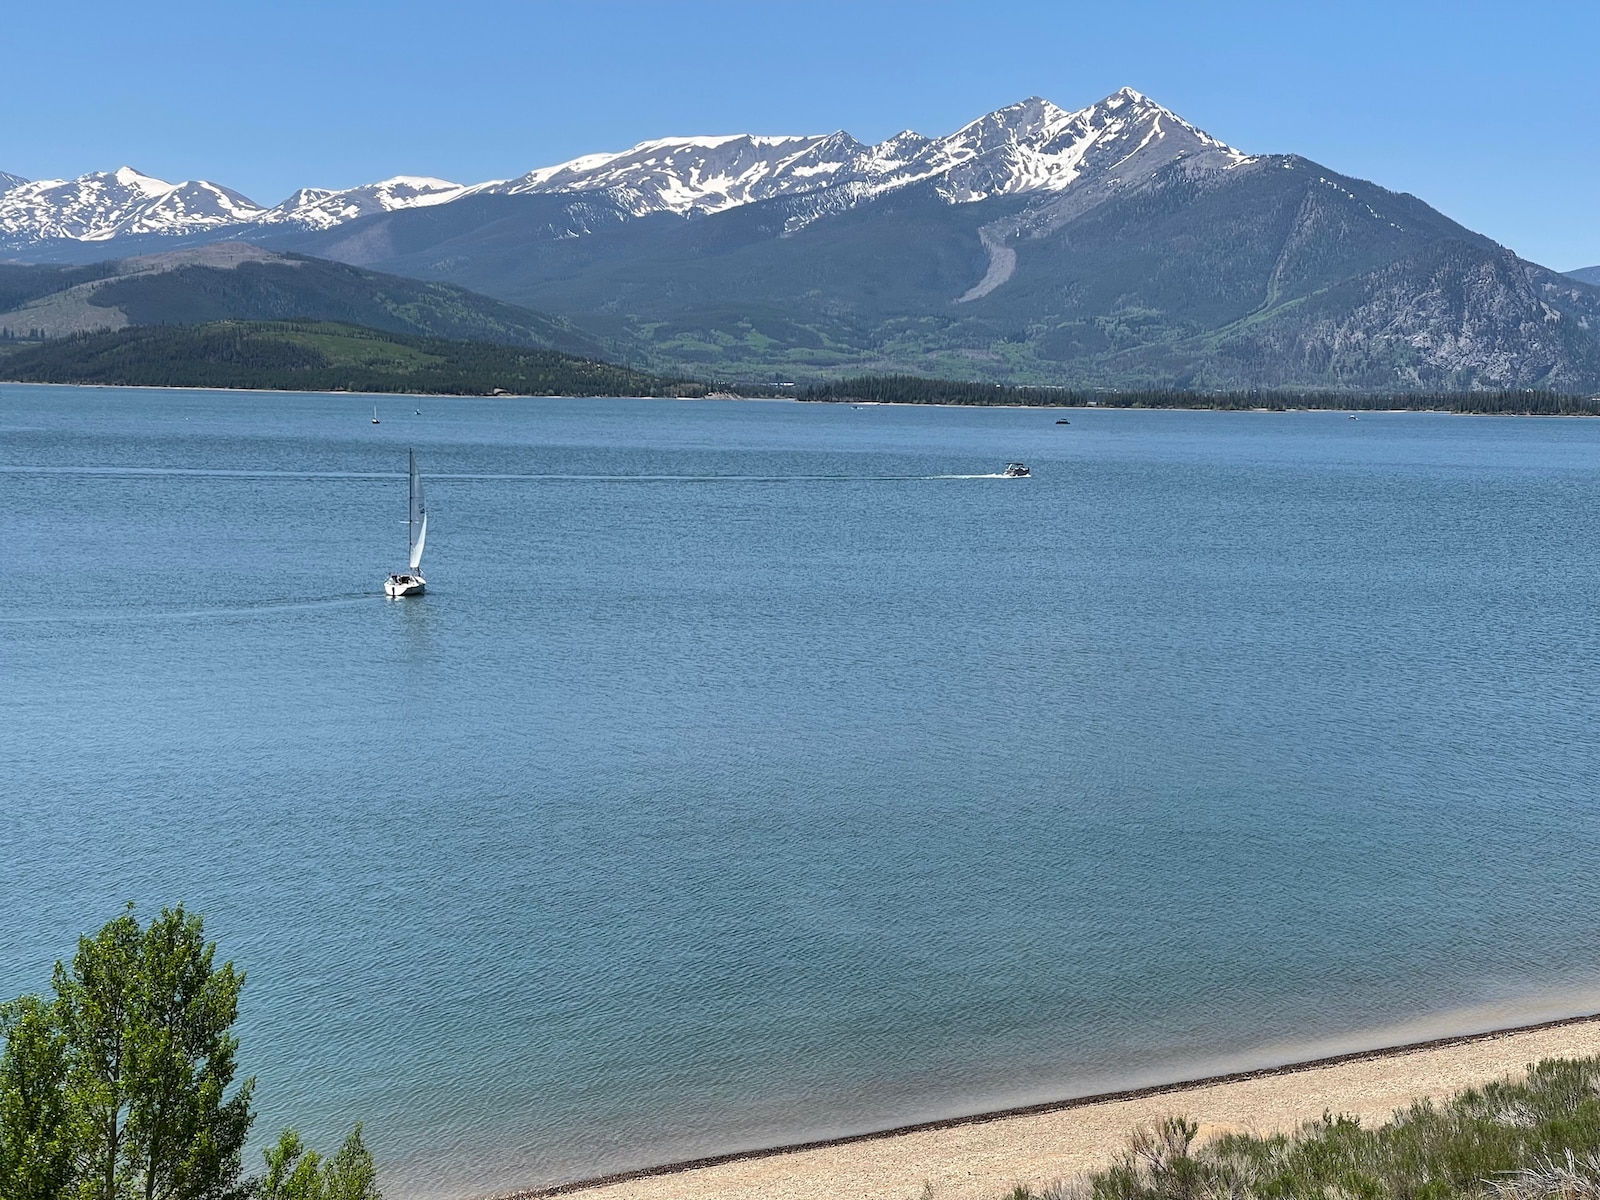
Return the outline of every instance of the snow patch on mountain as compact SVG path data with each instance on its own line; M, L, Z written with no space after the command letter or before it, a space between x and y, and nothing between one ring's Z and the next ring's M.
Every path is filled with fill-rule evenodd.
M0 171L0 194L29 181L23 177Z
M506 195L598 191L609 193L637 216L662 211L679 213L714 212L800 190L811 190L842 181L869 150L843 133L774 137L739 135L655 139L614 154L588 155L479 190Z
M128 234L191 232L237 225L255 220L262 212L260 206L238 192L204 181L185 181L136 209L127 217L109 230L92 235L94 241Z
M398 176L377 183L343 190L301 189L277 206L258 215L254 220L261 225L289 224L312 230L326 229L372 214L447 203L474 189L449 181L430 177Z

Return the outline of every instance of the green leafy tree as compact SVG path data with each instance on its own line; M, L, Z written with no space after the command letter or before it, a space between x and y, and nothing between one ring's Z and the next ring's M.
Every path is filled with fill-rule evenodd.
M377 1186L374 1160L363 1139L363 1126L359 1121L336 1154L326 1163L323 1173L321 1200L382 1200L382 1194Z
M260 1200L322 1200L322 1156L305 1146L299 1134L291 1129L285 1129L276 1145L263 1151L267 1171L260 1184Z
M363 1139L363 1127L359 1122L332 1158L324 1159L316 1151L308 1149L296 1131L285 1130L276 1145L262 1152L268 1170L260 1183L259 1200L383 1200L377 1184L375 1162Z
M78 1128L66 1094L67 1054L57 1006L30 995L0 1006L0 1034L6 1046L0 1058L0 1195L9 1200L57 1200L69 1192L74 1175Z
M214 966L215 945L204 940L202 919L179 908L165 911L143 931L129 909L92 937L82 938L70 971L58 963L55 980L69 1061L65 1090L68 1103L82 1118L77 1175L83 1200L231 1200L248 1194L242 1171L242 1150L251 1120L252 1079L228 1095L235 1073L236 1039L230 1033L244 977L229 964Z
M130 909L104 926L96 935L82 937L70 971L58 962L54 980L68 1052L65 1098L81 1120L76 1173L84 1200L120 1200L126 1190L127 1123L133 1073L131 1035L138 1003L138 960L142 933Z
M165 911L145 931L140 949L137 1002L131 1023L133 1072L125 1154L130 1173L140 1181L143 1200L223 1200L242 1195L242 1150L250 1127L253 1080L247 1081L230 1097L226 1094L235 1074L238 1039L231 1034L244 977L229 963L214 967L215 945L204 940L202 919L179 908Z
M292 1129L264 1154L267 1171L261 1180L244 1178L241 1153L252 1121L253 1078L235 1085L237 1040L232 1033L244 977L231 963L215 964L215 944L206 942L201 918L177 906L141 929L131 905L96 934L81 938L70 968L56 964L53 1001L27 995L0 1007L0 1200L255 1200L381 1200L374 1163L359 1123L331 1159L309 1149Z

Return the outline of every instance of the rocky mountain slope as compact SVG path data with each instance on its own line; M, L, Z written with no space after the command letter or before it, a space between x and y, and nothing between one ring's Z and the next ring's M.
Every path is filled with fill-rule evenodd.
M1566 273L1571 278L1593 285L1600 286L1600 264Z
M1522 260L1417 201L1293 156L1247 156L1171 134L1178 145L1140 136L1129 149L1094 146L1077 160L1070 186L1006 192L977 182L994 157L1021 161L1031 146L1002 144L989 163L969 160L967 200L953 203L953 175L939 175L873 194L849 185L752 202L700 217L659 211L635 217L614 193L476 197L429 211L372 218L294 242L299 249L410 275L447 280L544 311L558 311L594 333L646 347L638 359L661 369L712 372L775 381L846 371L889 370L998 381L1092 386L1401 388L1546 387L1575 392L1600 392L1600 290Z
M585 356L607 356L612 348L561 321L446 284L387 276L338 263L275 253L247 243L223 243L82 267L0 265L0 329L13 337L51 338L139 326L194 325L218 321L324 320L345 322L397 334L414 334L562 351Z

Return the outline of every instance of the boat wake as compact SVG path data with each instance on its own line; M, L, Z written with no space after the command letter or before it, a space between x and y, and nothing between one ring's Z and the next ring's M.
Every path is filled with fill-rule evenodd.
M458 473L430 474L430 480L454 483L489 482L578 483L722 483L901 482L949 480L986 480L1012 478L1001 472L960 474L703 474L689 475L667 474L495 473ZM146 478L167 477L233 479L333 480L388 481L402 475L392 472L314 471L148 467L60 466L30 466L0 465L0 474L31 475L75 475L114 478Z
M562 473L558 474L458 474L430 475L430 479L463 482L507 481L512 482L649 484L654 483L774 483L836 482L841 483L878 482L900 482L1004 479L1009 477L1000 473L966 474L834 474L670 475L653 474L636 475Z
M341 596L313 599L266 601L255 604L187 609L125 609L113 611L85 611L30 615L0 615L0 625L77 624L104 624L260 617L288 613L347 607L372 603L373 597L366 593L352 593Z

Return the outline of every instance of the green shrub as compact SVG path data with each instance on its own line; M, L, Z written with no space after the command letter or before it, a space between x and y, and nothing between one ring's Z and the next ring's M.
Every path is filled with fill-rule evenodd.
M1520 1081L1502 1081L1463 1091L1439 1104L1424 1100L1400 1111L1386 1124L1366 1129L1356 1118L1328 1113L1287 1135L1226 1134L1195 1148L1196 1124L1180 1115L1137 1130L1113 1166L1082 1181L1052 1185L1040 1194L1019 1186L1009 1200L1443 1200L1462 1196L1501 1200L1600 1200L1600 1058L1542 1060Z

